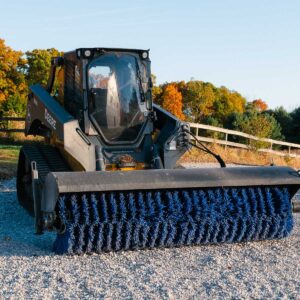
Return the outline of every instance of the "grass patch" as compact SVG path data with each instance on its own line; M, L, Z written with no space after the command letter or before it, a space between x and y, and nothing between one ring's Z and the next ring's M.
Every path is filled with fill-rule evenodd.
M23 145L32 145L41 143L44 139L41 137L27 137L26 139L22 133L20 139L12 139L9 137L4 137L0 135L0 179L8 179L12 177L16 176L19 152Z
M30 138L17 140L13 140L1 137L0 138L0 180L3 179L8 179L16 176L19 152L22 146L25 145L32 145L41 143L43 140L43 138L37 137Z
M21 146L18 146L0 145L0 180L3 179L7 179L16 176L18 160L19 153Z

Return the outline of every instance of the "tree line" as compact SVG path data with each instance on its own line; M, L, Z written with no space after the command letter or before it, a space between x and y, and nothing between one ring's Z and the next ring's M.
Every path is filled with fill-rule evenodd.
M162 84L156 84L156 77L152 74L153 88L153 98L155 102L179 118L183 120L211 125L241 131L264 138L270 138L300 143L300 107L289 113L282 107L271 110L265 101L258 99L252 101L248 101L239 93L223 86L217 87L211 83L197 80L170 82ZM0 117L7 116L24 116L25 114L27 97L30 84L39 83L45 86L47 81L51 63L51 57L62 55L62 52L54 48L48 49L36 49L25 52L17 51L6 45L4 40L0 38Z
M172 82L156 85L156 78L153 74L152 79L154 84L153 89L153 97L155 102L171 112L179 118L191 122L200 123L240 131L263 138L270 138L278 140L284 140L296 143L300 143L300 107L288 113L283 106L273 109L269 109L267 103L261 99L257 99L248 101L239 93L223 86L219 87L214 86L213 83L196 80Z

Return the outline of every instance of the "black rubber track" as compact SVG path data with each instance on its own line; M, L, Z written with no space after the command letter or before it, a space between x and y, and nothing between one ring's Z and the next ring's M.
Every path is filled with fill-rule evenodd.
M60 153L55 147L48 145L36 144L38 145L26 145L21 148L19 157L17 177L17 190L18 200L21 205L26 209L31 216L34 216L33 200L32 191L31 184L32 186L31 175L31 162L35 161L38 169L40 186L43 186L44 180L46 176L49 172L61 172L70 171L70 169L63 159Z

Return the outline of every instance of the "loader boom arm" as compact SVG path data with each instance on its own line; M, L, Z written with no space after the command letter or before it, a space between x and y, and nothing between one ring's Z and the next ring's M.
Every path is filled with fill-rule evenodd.
M60 143L63 147L63 150L75 159L82 167L85 171L94 171L96 167L95 162L95 146L91 143L90 143L88 138L81 130L77 119L76 121L42 86L38 85L31 86L32 93L29 98L27 108L25 130L26 135L38 135L47 138L56 138L56 143Z

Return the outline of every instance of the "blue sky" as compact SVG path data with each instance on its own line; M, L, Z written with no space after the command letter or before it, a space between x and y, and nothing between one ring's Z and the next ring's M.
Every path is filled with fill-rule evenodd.
M140 48L151 49L152 69L159 82L196 79L209 81L218 86L224 85L238 91L250 101L257 98L262 98L272 107L283 105L288 111L300 105L300 1L296 0L277 1L255 0L250 1L234 0L163 1L153 0L103 1L55 0L49 1L39 0L14 1L0 0L1 13L0 24L0 38L4 38L9 46L24 51L36 48L47 48L54 47L64 51L71 50L77 47L94 46Z

